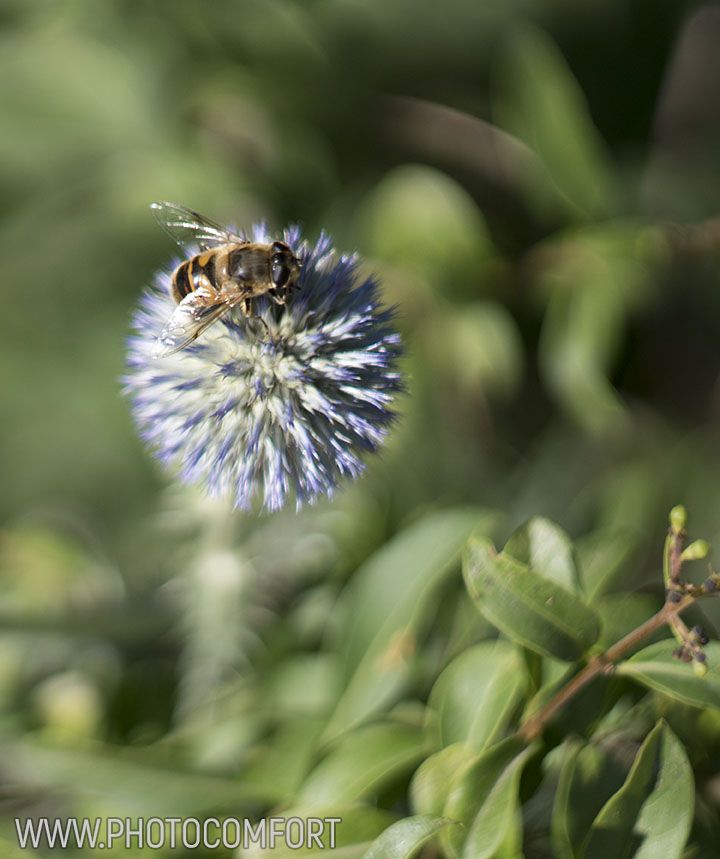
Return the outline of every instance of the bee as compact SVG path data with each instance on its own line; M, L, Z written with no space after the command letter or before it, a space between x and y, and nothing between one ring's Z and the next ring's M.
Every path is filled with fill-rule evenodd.
M246 318L258 318L268 331L266 322L255 314L255 299L266 295L275 305L285 305L290 291L297 286L302 263L282 240L269 243L252 242L197 213L169 202L157 202L150 205L157 221L186 253L194 253L176 268L171 277L171 293L177 306L159 336L154 357L164 357L180 350L192 342L209 326L237 307Z

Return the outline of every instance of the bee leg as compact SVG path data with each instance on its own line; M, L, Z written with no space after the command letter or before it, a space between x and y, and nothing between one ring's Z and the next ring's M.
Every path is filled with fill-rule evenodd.
M270 341L271 337L270 331L265 320L254 312L254 306L251 300L245 299L240 304L243 314L249 319L260 321L264 329L264 339Z
M287 301L285 296L279 296L269 291L268 295L273 302L277 305L286 306Z

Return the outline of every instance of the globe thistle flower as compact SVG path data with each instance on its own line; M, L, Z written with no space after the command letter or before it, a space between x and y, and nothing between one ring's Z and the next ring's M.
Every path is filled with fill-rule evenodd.
M229 496L238 508L249 509L257 498L267 510L276 510L293 498L297 507L333 492L343 478L355 478L363 471L363 455L379 449L393 420L392 401L403 385L396 365L401 349L399 335L393 330L393 310L382 306L377 279L359 275L357 255L336 256L325 233L312 245L302 239L299 228L286 229L283 239L303 262L298 287L280 308L264 298L256 300L255 311L265 326L234 309L206 329L197 340L175 354L154 358L158 336L176 306L170 292L171 271L157 273L154 286L145 291L132 322L133 334L129 337L125 389L132 399L134 417L142 436L159 460L176 471L184 482L203 485L212 496ZM253 241L273 241L264 225L253 227Z

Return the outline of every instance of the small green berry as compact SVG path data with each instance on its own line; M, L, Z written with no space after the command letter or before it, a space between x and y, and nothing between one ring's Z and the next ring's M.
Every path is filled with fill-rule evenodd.
M698 560L706 557L710 549L710 545L704 540L696 540L685 548L681 554L681 559L684 561Z
M681 505L677 505L670 510L669 518L670 526L674 534L678 534L684 530L687 519L687 514L685 508Z
M693 663L693 670L695 675L701 678L705 676L708 671L708 667L705 661L696 659Z

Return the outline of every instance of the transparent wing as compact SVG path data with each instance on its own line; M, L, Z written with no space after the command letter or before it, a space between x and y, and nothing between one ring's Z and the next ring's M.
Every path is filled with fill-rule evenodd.
M198 246L203 251L222 244L243 242L247 240L217 223L195 212L178 205L168 202L155 202L150 205L152 213L157 221L179 245L182 249L191 251Z
M230 308L229 304L213 302L207 293L199 290L186 296L177 306L158 338L154 354L155 358L165 357L182 349L198 337L200 333L226 313Z

